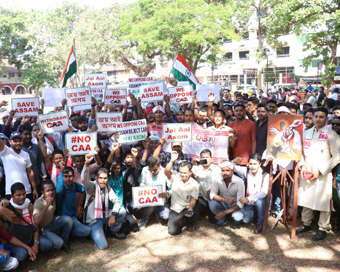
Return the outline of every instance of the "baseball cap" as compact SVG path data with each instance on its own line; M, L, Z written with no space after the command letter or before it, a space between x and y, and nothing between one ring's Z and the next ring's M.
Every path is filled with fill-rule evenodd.
M13 132L10 137L10 141L11 140L18 137L22 139L22 135L18 132Z

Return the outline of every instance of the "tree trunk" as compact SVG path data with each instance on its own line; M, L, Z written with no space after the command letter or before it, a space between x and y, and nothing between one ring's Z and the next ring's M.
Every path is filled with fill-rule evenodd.
M261 27L260 17L259 15L258 23L258 27L257 31L258 35L258 52L261 53L262 53L263 45L263 40L262 36ZM257 80L257 90L263 89L262 88L262 73L261 64L260 66L261 61L258 62Z
M335 63L336 54L338 41L338 38L335 37L333 40L333 42L331 45L331 55L329 59L329 64L330 66ZM330 92L333 88L334 82L334 72L335 68L334 67L330 67L332 68L329 68L329 72L327 88L327 94L329 94L329 90Z
M154 63L149 64L144 67L140 67L136 65L135 65L128 60L125 56L121 54L119 61L121 62L132 70L140 77L144 77L148 75L152 70L156 68L156 64Z

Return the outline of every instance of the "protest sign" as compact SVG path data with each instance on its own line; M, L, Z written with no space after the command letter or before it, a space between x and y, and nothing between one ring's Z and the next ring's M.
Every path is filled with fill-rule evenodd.
M58 112L40 115L38 116L39 124L40 128L43 130L44 134L67 130L69 125L68 116L66 111L60 111Z
M93 74L87 73L84 74L85 82L85 86L89 86L91 87L91 91L93 95L93 97L95 97L98 102L102 102L105 89L106 89L106 81L107 83L106 73L95 73Z
M190 156L194 159L200 159L200 152L204 149L209 149L212 153L212 163L219 163L224 160L228 160L228 145L229 133L230 132L226 131L201 130L193 128L192 137L192 141L188 142L182 142L183 147L182 152ZM171 152L171 143L166 143L163 149L167 152Z
M117 124L119 124L123 122L123 114L120 112L97 112L96 124L98 128L97 132L114 132L118 130Z
M191 83L188 81L178 81L177 84L177 86L183 86L188 85Z
M133 142L134 141L145 140L145 139L147 135L147 124L145 119L141 119L143 120L138 120L119 123L117 125L118 131L120 135L119 139L118 140L119 143Z
M32 97L28 98L12 98L11 102L12 110L16 111L15 112L15 117L21 117L25 115L33 116L37 116L38 115L39 105L39 97Z
M146 102L159 101L163 100L164 94L164 84L162 83L154 83L156 84L152 84L144 85L140 86L140 93L141 101L145 103Z
M87 105L91 105L92 101L91 100L91 88L89 87L83 87L79 88L75 88L65 89L65 91L67 102L67 106L71 107L74 106Z
M278 159L283 160L301 160L302 147L303 125L303 115L284 115L269 115L268 118L267 145L267 156L271 156Z
M62 100L65 99L65 89L63 88L50 88L48 89L42 89L42 98L44 101L44 107L61 107L62 105Z
M129 89L129 83L121 83L117 84L112 84L107 86L107 89Z
M159 194L163 192L163 190L162 185L156 185L154 186L133 187L132 188L133 206L134 208L141 207L160 206L164 205L164 198L159 198Z
M170 123L166 124L162 124L162 134L164 138L165 138L167 143L178 142L187 142L192 140L192 124L188 123L183 123L179 124L173 123Z
M97 144L97 132L93 132L89 133L86 132L82 133L68 133L65 135L65 139L66 147L69 151L68 155L84 155L89 153L96 154L98 153L94 150L94 148Z
M192 103L193 91L193 86L191 85L185 85L187 86L182 86L178 87L168 88L170 100L170 104L185 103Z
M209 93L214 93L214 94L216 97L215 101L220 101L220 85L218 84L199 84L195 87L197 87L197 100L200 102L204 102L209 101L208 96Z
M126 104L127 94L127 89L113 89L115 90L110 89L106 89L105 91L104 98L104 104L107 105L124 105Z
M153 81L153 77L136 77L134 78L130 78L128 79L129 83L129 91L134 95L137 97L139 97L139 90L140 86L148 84Z

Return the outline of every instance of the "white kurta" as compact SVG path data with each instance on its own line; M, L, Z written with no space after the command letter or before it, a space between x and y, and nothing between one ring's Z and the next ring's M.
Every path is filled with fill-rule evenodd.
M311 171L320 171L321 174L317 180L310 181L310 183L306 182L300 174L299 180L298 205L309 208L314 210L331 212L332 188L332 175L331 171L340 161L340 138L335 132L326 126L318 130L314 127L305 131L303 139L303 153L300 166L305 166Z

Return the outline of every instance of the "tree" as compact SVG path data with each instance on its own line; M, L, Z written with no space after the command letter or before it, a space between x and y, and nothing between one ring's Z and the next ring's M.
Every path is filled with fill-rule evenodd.
M176 52L180 52L194 72L203 64L209 61L209 59L214 60L220 56L220 48L228 39L237 38L232 25L232 6L225 5L224 8L214 3L210 4L202 0L178 0L174 1L162 0L140 0L132 5L132 11L122 17L120 32L121 36L120 38L122 47L135 49L138 54L143 58L144 65L138 65L137 60L134 61L121 54L120 60L134 71L140 76L146 76L151 70L155 68L154 57L161 56L167 59L173 59Z

